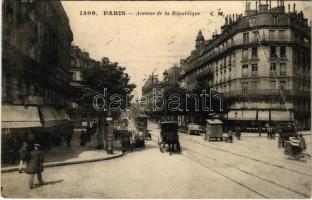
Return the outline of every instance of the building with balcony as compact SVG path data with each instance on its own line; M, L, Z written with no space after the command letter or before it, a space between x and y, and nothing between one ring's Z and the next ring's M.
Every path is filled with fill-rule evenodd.
M97 61L89 57L89 53L85 51L83 51L77 46L72 46L72 52L71 71L70 69L71 75L71 85L75 90L77 94L73 95L72 104L72 108L70 111L70 115L74 125L74 127L78 128L87 126L91 127L90 123L94 121L96 117L95 117L93 113L90 113L88 109L84 108L80 103L76 101L75 96L79 98L80 98L81 94L79 94L85 91L83 90L89 90L83 84L83 71L86 70L91 70L97 67L101 67L101 65L100 61Z
M70 79L71 43L73 39L73 35L69 25L69 20L64 10L60 1L25 1L5 0L2 4L2 80L2 153L7 152L8 144L17 143L30 139L43 144L45 147L49 144L44 144L51 135L55 134L59 140L61 134L68 132L69 117L66 112L67 104L70 93ZM7 155L2 156L5 159Z
M230 111L222 118L231 125L237 123L244 127L262 126L269 122L295 121L299 129L305 129L310 128L310 103L311 87L310 83L311 63L311 28L302 12L297 11L294 3L292 10L290 4L285 11L284 0L279 0L276 7L271 7L271 2L263 4L256 2L255 9L251 9L250 1L246 3L245 15L232 14L225 17L225 23L221 28L221 33L215 32L210 40L205 40L200 30L197 36L195 48L186 59L181 60L183 73L179 78L180 83L188 90L193 90L199 81L207 81L208 85L221 93L226 97Z

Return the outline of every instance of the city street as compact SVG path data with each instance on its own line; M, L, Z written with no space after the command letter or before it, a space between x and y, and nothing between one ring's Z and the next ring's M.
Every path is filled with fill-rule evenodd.
M148 141L145 149L139 150L132 153L128 153L124 156L113 160L45 169L43 176L46 184L31 190L27 187L27 175L15 172L2 174L3 195L12 198L80 198L84 197L93 198L306 198L310 196L311 188L311 168L309 159L305 162L301 162L285 159L282 153L282 149L277 148L277 141L264 138L252 137L243 137L241 141L235 140L233 144L222 142L208 142L203 140L201 136L192 136L180 133L180 140L182 147L182 154L160 153L157 143L159 132L157 125L150 123L149 128L152 132L152 141Z

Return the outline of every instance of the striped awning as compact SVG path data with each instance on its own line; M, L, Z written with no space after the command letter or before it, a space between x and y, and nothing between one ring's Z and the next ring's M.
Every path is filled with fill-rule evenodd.
M289 111L273 111L272 109L271 114L271 120L274 121L290 121L294 119L294 117L293 112Z
M236 111L230 111L228 114L228 120L256 120L256 114L257 114L255 110L240 110Z
M3 105L1 109L2 114L1 123L1 128L24 128L41 127L42 125L37 107L33 106L23 106L7 105Z

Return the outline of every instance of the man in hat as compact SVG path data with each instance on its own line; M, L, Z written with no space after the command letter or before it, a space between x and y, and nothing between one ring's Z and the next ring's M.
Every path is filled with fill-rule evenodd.
M26 173L29 174L29 186L31 190L33 187L33 182L35 174L37 174L37 177L40 185L44 184L43 183L42 176L43 168L44 156L42 151L40 149L39 151L40 145L38 144L34 144L34 150L30 152L29 159L27 166Z
M23 144L19 151L20 158L19 169L19 173L22 173L22 171L25 167L25 166L29 152L28 151L28 146L27 142L23 142Z

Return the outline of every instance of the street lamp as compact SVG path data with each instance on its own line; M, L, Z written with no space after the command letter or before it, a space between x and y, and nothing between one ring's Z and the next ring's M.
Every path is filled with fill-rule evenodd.
M113 118L111 116L111 111L108 111L106 121L108 124L108 138L107 153L109 154L113 154L113 125L112 121L113 123Z
M237 130L237 114L239 113L235 112L235 130Z
M169 73L168 73L166 69L163 73L164 83L165 81L164 87L164 91L165 89L167 84L168 78ZM167 120L167 115L166 110L167 112L167 105L165 100L165 120Z

